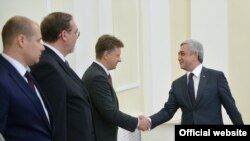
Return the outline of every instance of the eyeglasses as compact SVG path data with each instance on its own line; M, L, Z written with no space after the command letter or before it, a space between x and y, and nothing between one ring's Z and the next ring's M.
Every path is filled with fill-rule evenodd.
M75 34L77 37L78 39L80 35L80 31L78 29L75 33Z
M75 34L78 39L80 35L80 31L78 30L73 34ZM68 33L72 31L71 29L65 31L69 32Z

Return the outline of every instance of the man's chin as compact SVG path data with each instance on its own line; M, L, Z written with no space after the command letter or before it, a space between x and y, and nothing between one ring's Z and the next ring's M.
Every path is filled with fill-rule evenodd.
M184 68L180 63L180 68L183 69Z
M38 59L35 61L30 63L29 66L35 65L35 64L39 63L39 59Z
M110 71L116 69L116 66L113 67L108 69Z

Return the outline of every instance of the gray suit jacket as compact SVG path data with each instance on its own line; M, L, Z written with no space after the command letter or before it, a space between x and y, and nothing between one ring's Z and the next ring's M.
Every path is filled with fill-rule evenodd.
M117 97L115 92L110 81L109 80L107 75L105 71L102 67L95 63L91 63L93 64L87 69L82 78L90 94L91 99L93 108L93 116L95 129L96 133L97 141L117 141L117 134L118 126L130 131L134 131L136 129L138 120L136 118L119 111L119 106Z
M222 113L221 109L223 105L231 120L234 124L243 124L243 119L242 121L241 115L237 108L235 104L234 98L232 97L228 83L223 73L219 71L214 70L203 67L201 72L199 85L197 95L196 102L193 107L187 92L187 79L186 74L174 81L173 82L169 93L169 97L163 108L157 113L151 116L152 124L151 129L171 119L179 107L181 108L182 114L181 120L181 124L223 124Z

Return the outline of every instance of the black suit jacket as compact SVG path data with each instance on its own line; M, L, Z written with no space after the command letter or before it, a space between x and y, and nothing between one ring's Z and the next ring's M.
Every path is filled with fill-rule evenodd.
M93 116L95 123L94 122L96 132L97 140L98 141L117 141L117 134L118 126L130 131L134 131L136 129L138 120L136 118L119 111L119 107L118 100L116 94L108 77L105 71L102 67L95 63L91 63L93 64L87 69L82 78L90 94L91 99L93 107Z
M46 116L40 100L35 92L31 88L25 80L15 68L4 58L0 54L0 116L0 133L2 133L6 141L52 141L52 134L53 130L54 122L51 110L46 99L43 95L43 93L36 83L36 88L37 88L41 96L49 115L50 121L49 123Z
M165 104L164 108L163 108L157 113L151 116L152 124L152 128L156 127L156 126L165 122L171 119L178 108L181 108L182 114L181 120L181 124L223 124L222 113L221 109L223 105L231 120L234 124L243 124L243 119L242 121L241 115L237 108L235 104L234 98L232 97L228 83L223 73L219 71L214 70L203 67L200 76L200 80L197 95L196 102L193 107L187 92L187 78L186 74L174 81L172 84L168 100Z
M74 71L70 68L49 48L45 47L45 50L42 55L40 59L39 63L31 67L33 76L36 78L39 84L43 90L48 100L51 105L55 118L55 132L54 141L82 141L80 140L89 141L93 141L95 138L92 119L91 106L89 99L89 95L86 89L81 80Z

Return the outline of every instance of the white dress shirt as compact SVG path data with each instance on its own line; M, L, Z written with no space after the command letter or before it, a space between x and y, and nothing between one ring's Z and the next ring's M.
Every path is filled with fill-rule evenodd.
M200 76L202 68L202 64L198 65L192 72L187 72L187 81L188 81L188 77L190 73L193 73L194 74L193 77L194 84L195 98L197 98L198 86L199 86ZM188 82L186 83L188 84Z

